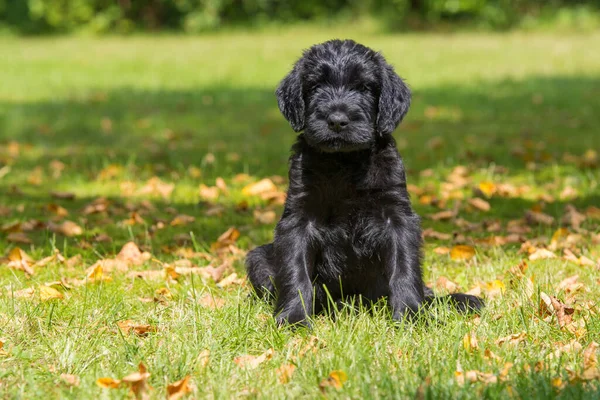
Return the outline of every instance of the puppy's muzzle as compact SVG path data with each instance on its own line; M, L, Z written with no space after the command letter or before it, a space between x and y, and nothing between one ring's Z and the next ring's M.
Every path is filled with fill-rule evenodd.
M338 133L345 129L348 125L350 121L348 115L345 113L340 111L336 111L329 114L327 118L327 123L329 128L333 131Z

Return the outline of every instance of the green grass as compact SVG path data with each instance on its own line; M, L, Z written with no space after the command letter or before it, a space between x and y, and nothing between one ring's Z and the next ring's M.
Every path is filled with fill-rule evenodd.
M452 246L452 241L427 240L424 256L427 283L445 275L463 290L498 279L507 286L503 295L491 299L479 320L438 309L423 323L394 325L383 307L371 312L342 309L336 319L317 317L312 332L276 328L268 305L251 299L246 285L218 286L194 275L170 282L126 278L126 273L110 272L111 281L63 289L64 300L14 299L10 292L58 280L84 279L86 268L98 260L113 257L130 239L165 264L181 258L171 252L181 246L207 252L220 234L233 225L242 233L236 245L245 250L271 240L273 224L257 224L251 210L271 208L261 199L248 198L250 211L236 211L244 184L232 181L235 175L246 172L252 181L276 175L285 176L293 132L277 109L273 90L304 47L332 37L347 37L349 32L299 29L275 33L229 34L201 37L0 39L0 204L5 210L0 223L52 220L46 205L58 202L83 229L83 235L69 238L42 228L25 232L33 244L16 244L7 240L9 232L0 232L0 257L18 245L36 260L60 251L65 257L83 256L74 267L58 263L36 268L34 276L0 265L0 337L7 355L0 356L0 398L118 398L127 396L127 389L101 389L95 383L101 377L120 378L137 370L139 361L148 366L152 397L163 398L167 384L191 374L196 397L318 398L319 384L333 370L343 370L349 378L341 389L327 389L327 398L592 398L599 395L598 382L569 381L568 369L577 374L583 369L583 351L548 357L560 345L575 339L585 348L600 337L600 319L587 302L600 298L598 267L582 266L560 259L530 261L526 276L535 282L531 299L520 284L512 285L508 270L525 257L517 244L490 247L476 244L476 259L460 263L432 251L436 246ZM382 51L414 90L413 108L395 135L409 173L409 182L440 197L443 183L456 165L468 166L471 182L460 191L467 199L481 180L528 186L516 197L492 196L490 212L469 211L462 202L459 216L471 222L501 221L503 236L508 222L522 217L544 194L555 197L543 210L559 220L567 203L581 211L600 202L598 165L585 168L562 160L565 152L579 157L589 150L600 151L600 52L600 35L482 34L378 36L358 33L351 37ZM557 283L577 273L584 289L577 291L575 321L584 321L586 330L577 337L538 315L539 291L567 299ZM476 239L490 236L485 230L463 230L451 222L434 222L426 216L441 211L412 197L425 227ZM225 208L221 216L204 216L209 205L199 202L198 185L214 186L216 177L223 177L230 190L216 201ZM154 195L123 197L122 182L141 188L154 175L176 186L168 200ZM599 262L598 220L586 219L574 250ZM459 385L454 377L459 362L463 369L499 375L507 362L513 363L506 380ZM157 330L144 338L120 333L116 322L129 319L155 326ZM244 354L258 355L273 347L275 356L254 369L242 369L232 360ZM130 217L126 206L138 206L148 199L156 209L138 211L146 222L126 227L120 222ZM559 223L533 228L526 238L547 246ZM113 202L106 214L83 215L84 206L102 195ZM275 369L291 362L298 366L288 384L279 383ZM525 331L528 338L518 346L495 344L498 338ZM166 286L174 297L166 302L141 302ZM463 347L463 335L474 331L480 346L470 353ZM224 300L222 308L208 308L197 301L207 294ZM175 214L193 215L197 220L184 226L168 226ZM313 334L325 345L297 358ZM61 382L61 373L79 375L82 384L73 388ZM49 195L54 190L73 192L76 200L56 200ZM231 270L243 274L243 257L237 255ZM559 198L566 186L577 191L573 200ZM65 163L60 176L53 176L53 160ZM204 349L211 353L206 367L197 358ZM97 243L92 238L105 232L113 241ZM158 269L155 260L131 270ZM556 376L568 384L563 388L552 387ZM191 233L191 241L180 246L181 235ZM112 167L116 172L111 178L98 178ZM485 358L486 348L501 359ZM190 167L200 168L202 177L190 173ZM195 264L208 265L204 259L191 258ZM37 167L41 180L30 179ZM154 229L163 220L165 229Z

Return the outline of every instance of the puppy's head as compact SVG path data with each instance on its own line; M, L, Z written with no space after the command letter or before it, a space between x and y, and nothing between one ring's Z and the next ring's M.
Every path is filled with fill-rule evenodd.
M304 53L281 83L276 92L280 110L296 132L304 130L304 136L309 144L325 152L346 152L369 148L379 135L391 134L406 114L410 105L410 90L380 54L351 40L333 40L312 47Z

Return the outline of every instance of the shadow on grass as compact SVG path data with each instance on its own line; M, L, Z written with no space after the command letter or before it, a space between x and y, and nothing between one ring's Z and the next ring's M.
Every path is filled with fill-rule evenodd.
M89 186L90 198L80 198L75 203L61 202L70 209L79 209L94 196L94 186L103 185L97 178L98 173L109 164L125 165L126 173L119 178L141 180L156 176L169 180L188 179L190 186L197 186L199 179L192 179L187 175L190 165L202 169L202 180L211 186L217 176L229 177L242 172L257 176L286 175L289 148L296 136L278 111L272 90L255 89L209 88L177 92L159 91L140 91L124 88L110 92L97 91L86 96L52 102L13 104L0 104L0 146L14 140L22 144L9 174L0 179L0 203L27 204L29 218L40 216L45 205L50 202L49 192L63 184ZM509 175L522 175L539 186L555 177L532 173L526 169L526 161L559 162L564 151L579 154L600 144L600 96L600 78L578 77L532 77L522 82L508 81L464 87L456 86L415 90L412 110L395 135L409 171L409 181L418 182L418 171L428 168L441 169L461 164L482 168L492 164L506 166ZM209 241L230 225L253 225L252 215L238 215L230 204L222 217L197 219L197 225L158 233L165 236L158 242L169 243L168 235L193 230L201 232L199 241ZM505 220L520 217L532 204L527 199L492 199L492 210L485 217ZM25 184L27 174L37 166L47 170L51 160L61 160L66 166L63 176L55 181L47 177L39 187ZM200 216L204 210L190 200L170 202L180 213ZM589 193L571 202L580 207L600 203L598 191ZM559 217L566 203L558 201L550 205L546 212ZM15 184L25 193L16 197L9 194ZM416 204L417 211L422 215L434 212L430 209ZM260 240L269 236L270 227L260 230ZM167 219L173 216L160 214L152 219ZM579 175L597 174L597 169L584 172ZM0 164L11 159L5 152ZM117 236L127 236L128 232L121 229Z
M2 137L0 143L5 144L12 139L34 146L18 163L24 167L42 165L53 157L76 163L76 167L98 167L107 162L125 163L129 161L168 168L200 164L206 153L213 152L222 163L215 166L215 173L242 172L245 167L257 174L285 174L288 149L294 138L293 132L278 111L272 90L223 88L191 89L187 91L141 91L124 88L113 92L95 92L85 97L64 101L18 104L8 103L0 104ZM513 157L510 152L523 141L533 142L532 151L558 157L565 151L580 153L593 146L598 147L600 116L596 111L600 108L600 77L532 77L524 81L507 81L466 87L454 86L423 89L415 88L413 106L406 120L396 132L407 166L416 170L435 166L437 162L495 162L517 171L525 166L521 157ZM437 136L441 145L432 147L429 141ZM221 159L228 153L236 153L241 157L236 161L236 156Z

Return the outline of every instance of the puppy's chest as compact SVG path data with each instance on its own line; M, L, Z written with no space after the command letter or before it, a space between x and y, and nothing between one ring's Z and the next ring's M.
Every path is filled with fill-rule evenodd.
M321 192L309 193L305 199L303 212L308 218L310 228L309 232L318 245L343 252L353 252L360 256L377 247L385 238L385 233L388 228L391 215L397 214L393 195L385 195L377 191L364 191L338 187L337 189L327 193Z

